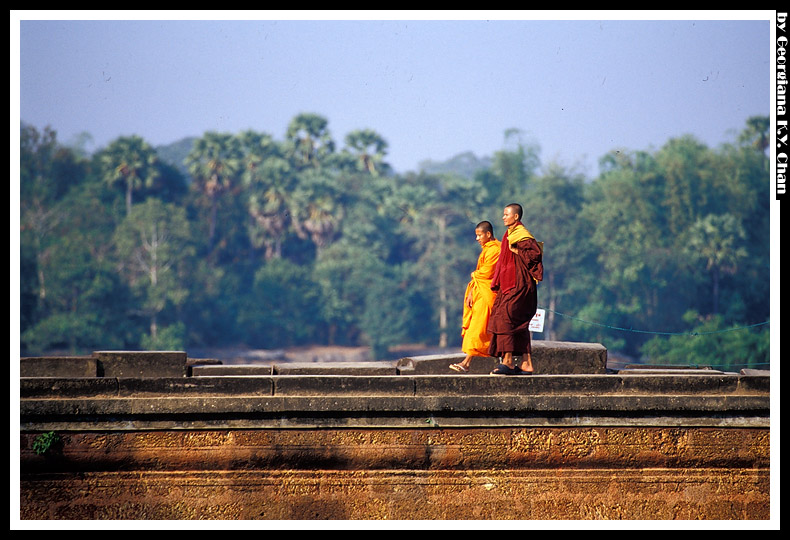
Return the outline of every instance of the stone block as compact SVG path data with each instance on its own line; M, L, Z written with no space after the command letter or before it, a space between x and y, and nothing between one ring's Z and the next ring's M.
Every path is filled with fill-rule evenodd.
M208 358L187 358L186 364L187 376L192 376L195 367L206 366L220 366L224 363L221 360Z
M532 340L532 361L535 374L606 374L607 350L603 345L595 343ZM448 366L464 359L465 353L454 353L407 357L398 361L396 367L400 373L412 375L453 373ZM498 360L491 357L474 357L471 362L470 374L487 374L497 366Z
M20 377L97 377L97 362L95 358L89 357L76 356L74 357L46 357L20 358Z
M535 374L606 374L607 350L602 344L594 343L532 340L532 360Z
M391 395L406 396L412 396L414 392L414 383L411 379L404 377L380 376L349 376L337 375L309 376L304 375L300 376L292 376L274 377L274 396L353 396L361 398L369 396L387 396Z
M97 361L99 377L185 377L187 373L187 356L185 352L179 351L97 351L92 354Z
M400 374L409 375L440 374L450 374L454 373L448 367L450 364L457 363L463 360L466 355L462 353L452 353L429 355L406 357L397 361L395 366ZM496 366L496 362L494 358L481 359L475 358L472 362L472 368L471 373L488 373ZM488 368L487 370L481 367L484 363Z
M743 375L739 377L739 386L741 391L748 393L754 392L761 393L766 393L770 392L770 372L762 370L742 370Z
M739 377L712 371L703 372L699 371L687 373L682 370L669 373L665 372L661 373L632 373L619 375L622 382L622 393L638 394L671 395L727 395L737 393L739 384Z
M94 376L78 378L70 377L35 377L20 377L20 398L25 399L67 399L104 396L115 396L118 392L118 383L116 379L99 378Z
M191 367L191 377L239 376L271 376L274 368L270 365L195 365Z
M370 362L353 362L285 363L279 363L272 366L273 370L272 375L351 375L364 376L397 375L397 371L394 362L378 361Z
M517 376L415 376L415 396L464 396L468 398L475 396L512 396L603 395L618 393L622 392L622 382L617 376L595 375Z
M162 378L123 378L117 379L119 396L133 398L161 398L165 395L169 398L199 398L207 396L219 397L258 396L271 396L273 392L272 380L271 376L222 376L214 377L203 376L187 378L182 377ZM198 407L201 399L197 399Z

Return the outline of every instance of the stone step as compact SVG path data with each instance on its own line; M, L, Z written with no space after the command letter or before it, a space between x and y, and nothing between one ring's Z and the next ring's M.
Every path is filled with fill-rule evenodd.
M97 377L142 378L212 376L321 375L335 374L358 375L397 375L450 374L449 365L461 361L465 355L458 353L406 357L396 361L334 362L294 362L274 361L269 363L224 365L217 359L190 359L183 351L97 351L90 356L68 357L29 357L20 359L20 377ZM607 350L602 344L547 341L534 341L532 357L535 374L606 374ZM488 374L497 365L498 360L487 357L472 359L470 374Z
M607 350L603 345L595 343L547 341L533 341L531 357L535 374L606 374ZM395 364L401 374L440 374L449 373L449 364L460 362L466 356L462 353L451 355L444 354L409 357L403 358ZM497 366L498 360L491 357L474 357L471 362L470 374L488 374Z
M261 396L511 396L550 396L559 395L592 396L621 395L631 396L648 395L689 396L710 395L768 395L770 391L770 376L765 374L744 375L715 373L669 374L544 375L520 376L460 375L315 375L219 376L145 378L43 378L20 378L20 398L25 399L71 399L97 397L111 398Z
M188 361L186 353L181 351L96 351L90 356L68 357L26 357L20 359L20 377L171 377L186 376Z

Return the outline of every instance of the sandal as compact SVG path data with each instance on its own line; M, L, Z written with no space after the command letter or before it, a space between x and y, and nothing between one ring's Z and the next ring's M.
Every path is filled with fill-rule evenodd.
M489 374L494 375L517 375L520 371L515 368L511 368L504 364L500 364Z
M452 364L448 367L452 370L461 373L468 373L469 371L470 370L461 364Z

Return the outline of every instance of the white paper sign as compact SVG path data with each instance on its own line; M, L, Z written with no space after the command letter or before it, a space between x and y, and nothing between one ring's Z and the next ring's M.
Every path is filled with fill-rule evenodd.
M543 330L545 318L545 310L541 309L537 309L536 313L531 320L529 324L529 330L533 332L542 332Z

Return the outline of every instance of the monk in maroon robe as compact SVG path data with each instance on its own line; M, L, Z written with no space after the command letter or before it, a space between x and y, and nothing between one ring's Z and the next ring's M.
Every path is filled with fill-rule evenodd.
M497 292L487 328L492 337L489 352L490 356L502 358L501 364L491 373L504 375L519 374L531 374L533 370L531 358L531 338L528 326L537 309L537 283L543 279L542 246L521 223L523 211L521 205L513 203L504 208L503 220L506 230L500 246L500 254L490 288ZM516 367L514 357L521 357L521 365Z

